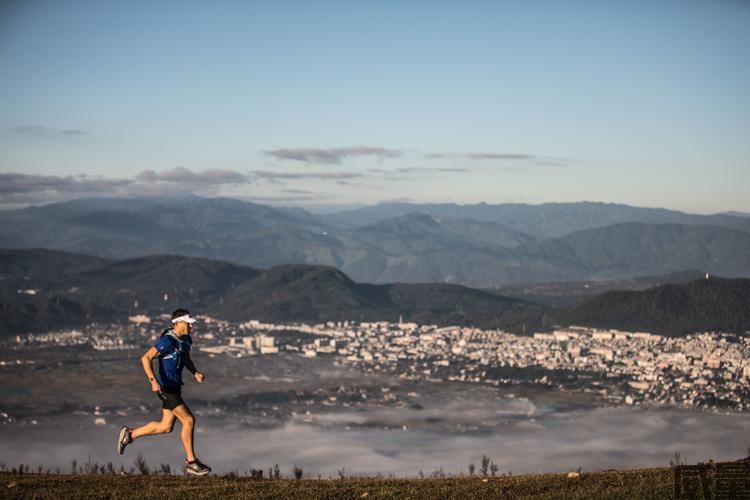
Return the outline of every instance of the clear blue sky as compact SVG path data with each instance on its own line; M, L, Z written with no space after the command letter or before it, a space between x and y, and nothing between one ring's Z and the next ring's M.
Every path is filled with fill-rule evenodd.
M0 13L0 206L10 207L80 196L121 196L186 190L205 196L225 195L280 205L342 205L393 200L470 203L574 201L589 200L664 207L702 213L750 208L750 1L527 1L407 2L385 1L299 2L182 2L36 1L3 1Z

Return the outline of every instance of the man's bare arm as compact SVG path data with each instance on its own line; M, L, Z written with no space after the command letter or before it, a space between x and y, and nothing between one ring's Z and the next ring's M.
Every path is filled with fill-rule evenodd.
M152 365L152 362L159 354L155 347L151 347L141 358L142 365L148 379L152 387L152 392L159 392L161 388L156 380Z

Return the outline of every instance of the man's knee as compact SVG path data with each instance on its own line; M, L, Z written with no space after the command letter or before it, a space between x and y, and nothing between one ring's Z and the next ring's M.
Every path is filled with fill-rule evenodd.
M180 418L181 424L182 422L183 427L193 427L195 422L195 418L191 413Z

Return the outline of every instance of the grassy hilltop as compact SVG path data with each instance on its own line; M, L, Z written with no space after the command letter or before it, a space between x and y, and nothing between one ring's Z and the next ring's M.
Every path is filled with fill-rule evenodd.
M291 499L352 498L424 499L447 498L464 499L527 498L554 499L567 498L572 499L673 498L673 470L667 467L623 471L585 472L576 477L561 474L485 477L478 476L431 479L390 479L376 478L277 480L261 480L232 476L209 476L197 478L179 476L111 475L61 475L0 473L0 496L7 498L160 498L214 498L224 500L234 498L287 498Z

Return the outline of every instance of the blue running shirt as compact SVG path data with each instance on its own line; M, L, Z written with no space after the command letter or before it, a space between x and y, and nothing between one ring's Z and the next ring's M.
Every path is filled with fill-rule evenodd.
M171 329L156 341L155 347L159 353L159 370L157 376L157 380L162 387L176 389L183 385L182 378L182 371L185 361L184 356L188 354L191 348L192 340L190 336L186 335L182 337L177 336Z

